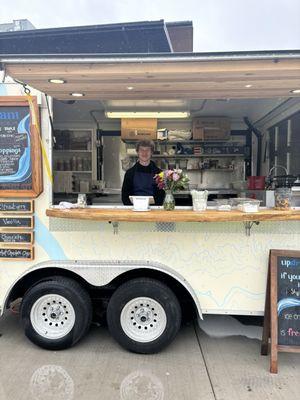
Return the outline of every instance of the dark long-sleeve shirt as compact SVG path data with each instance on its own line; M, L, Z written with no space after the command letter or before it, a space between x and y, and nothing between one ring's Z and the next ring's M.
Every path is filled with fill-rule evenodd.
M128 196L134 195L134 176L135 172L149 173L153 175L157 174L161 171L152 160L150 163L148 166L144 166L137 162L133 167L126 171L122 187L122 201L124 205L130 205L132 204ZM159 189L154 182L154 191L153 195L154 199L156 205L161 205L163 202L165 194L164 190Z

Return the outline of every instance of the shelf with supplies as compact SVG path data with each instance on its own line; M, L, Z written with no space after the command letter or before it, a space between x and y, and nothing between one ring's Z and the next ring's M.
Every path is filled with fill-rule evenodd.
M227 140L221 139L223 140L202 140L198 139L182 140L181 139L175 140L162 140L157 139L153 140L150 141L152 141L156 144L163 145L176 145L177 143L194 145L192 144L201 144L203 145L207 144L211 145L213 144L220 145L222 144L230 146L240 142L238 142ZM138 140L126 139L122 139L122 141L126 144L132 144L136 145L138 142Z
M92 150L80 149L54 149L55 153L70 152L75 153L73 152L88 153L92 153Z
M83 171L75 170L55 170L55 173L72 173L70 174L75 173L91 173L94 171L88 170L89 171L81 170Z
M153 160L155 158L173 158L177 159L200 158L208 158L227 157L245 157L245 155L236 153L237 154L201 154L197 155L193 154L179 154L169 155L153 154L152 156ZM133 158L137 158L137 155L135 155L127 154L128 157Z
M95 146L94 129L68 129L60 130L56 129L54 132L55 144L53 150L53 161L54 183L54 193L74 194L80 192L88 193L92 187L93 173L93 169L95 153Z

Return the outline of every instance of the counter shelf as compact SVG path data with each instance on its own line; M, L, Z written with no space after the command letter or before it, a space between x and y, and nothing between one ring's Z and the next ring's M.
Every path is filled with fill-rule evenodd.
M253 225L265 221L300 221L300 209L293 209L286 211L264 208L258 212L252 213L245 213L238 210L224 211L220 211L213 209L209 209L203 212L196 212L188 208L176 208L172 211L167 211L157 208L151 208L151 212L133 212L131 207L125 207L119 206L115 207L88 207L81 209L68 209L50 208L46 210L47 217L77 219L97 221L105 221L113 223L114 231L117 234L118 222L165 222L169 223L186 222L244 222L246 235L250 237L250 231Z

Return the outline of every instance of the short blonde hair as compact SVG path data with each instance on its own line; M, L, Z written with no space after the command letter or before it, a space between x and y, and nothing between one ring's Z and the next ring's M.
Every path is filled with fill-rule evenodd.
M136 151L138 152L140 147L146 147L150 148L152 153L154 152L154 150L155 146L153 141L149 140L140 140L142 141L138 141L136 145Z

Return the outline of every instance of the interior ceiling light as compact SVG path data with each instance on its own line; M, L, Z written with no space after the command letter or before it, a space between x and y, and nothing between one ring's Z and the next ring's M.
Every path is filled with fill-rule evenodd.
M49 79L48 82L55 84L63 84L67 82L63 79L58 79L54 78L56 79Z
M133 90L135 88L132 86L127 86L128 91L129 90Z
M249 84L245 85L246 88L248 88L252 87L252 84Z
M295 90L291 90L290 92L296 94L300 94L300 89L293 89Z
M122 111L106 111L105 114L107 118L160 118L164 119L167 118L187 118L190 116L190 112L186 111L169 111L165 112L165 111L160 112L152 111L140 111L136 112Z
M74 92L75 93L70 93L71 96L78 97L82 97L86 95L82 93L78 93Z

